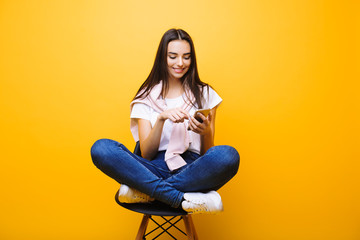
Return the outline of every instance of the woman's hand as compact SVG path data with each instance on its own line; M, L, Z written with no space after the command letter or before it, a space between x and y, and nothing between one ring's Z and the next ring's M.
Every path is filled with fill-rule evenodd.
M196 133L200 134L201 135L205 135L211 132L211 123L210 119L212 119L212 114L211 111L207 117L206 117L201 113L197 113L197 117L201 119L202 121L203 122L198 121L195 117L191 116L189 122L189 128Z
M160 114L159 113L158 119L164 121L168 119L175 123L184 122L185 119L189 119L188 114L188 112L181 108L173 108L165 111Z

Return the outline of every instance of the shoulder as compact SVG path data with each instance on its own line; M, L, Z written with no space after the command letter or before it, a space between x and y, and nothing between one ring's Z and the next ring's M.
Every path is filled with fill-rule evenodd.
M130 117L133 118L138 118L149 119L149 115L151 114L151 110L150 106L146 105L145 103L141 103L137 102L132 105Z
M202 92L204 97L208 97L207 96L211 97L219 94L214 90L214 88L212 86L208 85L204 86L203 85Z
M146 104L141 102L138 102L134 103L132 107L134 111L134 109L139 109L143 110L150 109L150 108L151 107Z

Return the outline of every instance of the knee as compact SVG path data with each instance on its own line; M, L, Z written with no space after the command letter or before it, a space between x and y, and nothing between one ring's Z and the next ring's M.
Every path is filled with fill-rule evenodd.
M106 159L106 155L108 154L109 150L109 144L113 141L109 139L99 139L92 145L91 150L91 155L93 163L97 166L99 166L104 159Z
M213 148L217 148L217 152L218 150L220 156L218 160L221 164L223 166L228 170L226 171L230 171L234 173L234 176L237 172L240 164L240 156L237 150L233 147L226 145L219 145L221 146L216 146Z

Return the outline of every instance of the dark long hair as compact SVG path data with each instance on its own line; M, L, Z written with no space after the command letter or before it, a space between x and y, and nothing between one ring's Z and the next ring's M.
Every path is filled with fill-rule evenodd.
M204 87L209 87L209 85L201 81L198 74L196 58L194 46L193 42L189 34L185 31L181 29L174 29L174 28L167 31L163 36L160 42L155 59L153 67L149 75L145 81L141 86L133 99L144 98L149 94L153 87L163 81L162 89L161 94L164 97L168 91L169 85L168 81L169 75L167 64L167 57L168 43L175 40L185 40L189 43L191 50L191 63L189 69L183 77L181 78L184 89L189 88L195 98L195 102L192 102L193 105L202 108L202 95ZM189 96L185 96L189 99Z

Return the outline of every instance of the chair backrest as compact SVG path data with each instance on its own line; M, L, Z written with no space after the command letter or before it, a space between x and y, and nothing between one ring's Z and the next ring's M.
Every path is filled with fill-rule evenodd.
M137 140L134 151L133 153L141 157L140 142L138 141Z

